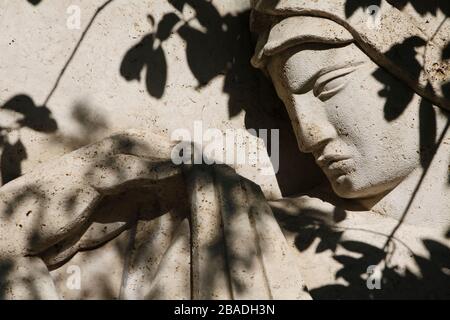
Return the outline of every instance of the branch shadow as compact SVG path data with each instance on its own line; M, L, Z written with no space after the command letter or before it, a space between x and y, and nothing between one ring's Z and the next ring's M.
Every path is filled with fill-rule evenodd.
M329 250L334 260L342 266L335 274L335 279L343 279L348 284L331 284L309 289L313 299L375 299L450 299L450 248L446 245L435 240L427 239L421 239L427 251L426 255L419 255L412 252L411 256L417 264L419 272L415 274L408 269L402 271L396 265L386 266L380 271L381 289L369 290L368 285L368 267L382 264L386 260L388 252L382 248L377 247L368 242L360 241L351 241L343 239L344 230L334 227L333 224L339 214L335 212L334 219L327 216L322 212L313 210L303 210L295 216L278 208L273 212L283 228L295 234L295 245L300 252L307 250L317 240L316 254ZM336 254L339 248L345 249L347 254Z
M212 2L208 1L178 0L169 0L174 10L166 14L158 21L149 15L150 22L155 23L154 31L146 35L134 46L125 53L119 70L122 77L128 81L140 81L144 77L149 96L159 99L163 97L167 87L168 55L164 48L164 42L176 34L185 41L185 53L188 66L197 83L195 89L202 89L218 76L224 76L224 84L222 90L228 97L228 116L230 120L245 111L245 128L250 129L280 129L280 135L280 165L276 176L283 195L289 195L307 190L316 184L327 180L322 172L318 170L311 155L301 153L298 149L296 139L293 133L287 113L282 103L276 94L272 83L257 70L251 66L250 59L253 54L254 46L252 37L248 27L250 10L238 13L221 15ZM193 9L194 17L186 20L182 16L186 5ZM300 176L296 169L300 165L305 168L304 172L308 177L304 179L292 179L293 176ZM266 146L269 151L272 144L270 134ZM201 29L192 24L193 19L197 21Z

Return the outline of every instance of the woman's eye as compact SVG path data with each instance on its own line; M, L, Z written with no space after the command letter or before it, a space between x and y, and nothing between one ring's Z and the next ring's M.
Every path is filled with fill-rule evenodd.
M342 68L337 69L320 75L316 78L313 89L313 92L316 97L323 101L327 100L339 92L345 87L349 80L348 75L357 69L359 65L353 66Z
M322 85L318 89L314 88L314 93L316 97L323 101L327 100L342 90L346 85L348 81L345 76L343 77L336 78L334 79L329 81Z

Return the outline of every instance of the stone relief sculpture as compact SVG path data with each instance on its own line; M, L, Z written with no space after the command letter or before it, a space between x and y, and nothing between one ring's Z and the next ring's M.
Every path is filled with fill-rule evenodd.
M262 1L254 1L253 27L259 35L256 53L252 61L255 66L263 69L271 78L278 94L286 106L301 150L311 153L329 180L332 189L331 198L327 199L325 190L318 191L317 196L325 201L307 197L279 201L271 204L288 215L310 210L316 211L316 216L331 220L342 232L340 242L361 239L370 239L369 244L380 249L367 261L385 271L394 266L399 269L411 268L411 255L420 251L420 239L432 238L444 241L448 226L450 209L448 177L449 145L449 131L448 97L443 84L449 79L448 62L442 62L440 53L448 40L449 25L444 23L437 32L440 36L435 39L406 7L402 12L383 0L380 8L381 20L378 28L369 28L366 23L367 16L355 14L349 18L345 16L345 1ZM341 288L323 286L335 282L334 275L338 273L326 252L319 254L310 247L309 254L305 251L301 260L309 265L302 273L309 288L323 288L315 293L340 298ZM437 136L426 142L427 131L425 113L432 113ZM415 48L421 53L419 62L408 57L407 51L416 53ZM335 195L348 201L331 200ZM348 242L348 250L357 242ZM433 296L424 289L423 296ZM391 288L393 297L398 288Z
M186 169L171 163L170 155L175 144L166 142L164 138L150 133L126 132L82 148L43 166L34 172L17 179L2 188L2 261L8 272L2 284L7 298L31 298L38 290L40 298L56 299L59 295L46 268L55 268L81 250L97 247L121 233L135 219L151 222L138 225L143 230L137 230L134 248L130 253L130 263L126 267L127 278L122 287L124 299L161 298L191 298L191 289L194 298L305 298L304 285L289 247L260 190L252 183L238 176L230 168L220 167L205 171L196 168ZM143 216L111 216L111 202L99 207L100 199L137 187L147 192L154 202L147 200ZM38 194L46 210L39 210L34 198L27 193ZM20 203L10 201L18 194L23 194ZM74 194L68 207L65 198ZM154 282L145 282L149 273Z
M396 269L399 274L419 273L413 257L426 253L422 239L449 244L448 236L450 205L449 165L450 143L448 109L450 105L445 85L449 78L448 63L440 60L440 52L448 40L450 25L445 22L437 35L420 27L412 12L402 11L385 1L381 5L382 23L377 30L368 28L363 9L349 18L344 13L345 1L255 0L250 25L258 39L252 64L266 73L286 107L301 151L312 154L330 184L318 187L306 195L269 201L255 183L240 176L231 168L223 165L174 165L171 160L171 153L176 143L151 132L133 131L122 132L47 163L0 188L0 261L3 272L0 285L5 299L24 299L28 298L57 299L60 295L50 272L62 266L80 251L98 248L127 230L131 230L129 251L123 267L120 299L309 299L317 297L345 297L343 289L350 288L355 296L367 288L353 288L337 277L340 266L336 257L351 251L367 255L364 267L379 272ZM423 60L412 62L400 53L424 47ZM429 140L423 122L426 115L432 114L436 137ZM330 246L339 246L338 250L325 250L314 240L319 233ZM311 227L299 229L306 220L311 222ZM302 247L305 236L314 242ZM123 201L122 194L130 196L133 201ZM384 291L394 294L398 288L392 287ZM448 291L438 293L448 297Z

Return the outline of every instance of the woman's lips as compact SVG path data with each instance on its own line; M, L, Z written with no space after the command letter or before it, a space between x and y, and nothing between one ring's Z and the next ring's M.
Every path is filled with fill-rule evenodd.
M328 168L329 167L333 164L341 161L350 159L350 157L345 155L320 155L317 159L316 161L320 167L324 168Z
M354 162L350 156L344 155L336 155L323 155L319 156L316 160L318 164L326 173L332 177L336 178L354 171Z

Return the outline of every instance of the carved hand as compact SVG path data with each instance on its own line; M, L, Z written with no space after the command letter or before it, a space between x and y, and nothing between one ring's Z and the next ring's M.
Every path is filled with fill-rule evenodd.
M183 184L183 179L180 167L173 164L169 158L174 144L164 137L148 132L132 130L113 135L98 142L79 149L43 165L0 188L0 257L37 255L58 243L77 234L84 225L89 222L94 210L101 199L127 190L131 188L157 184L163 180L174 179L174 183Z

